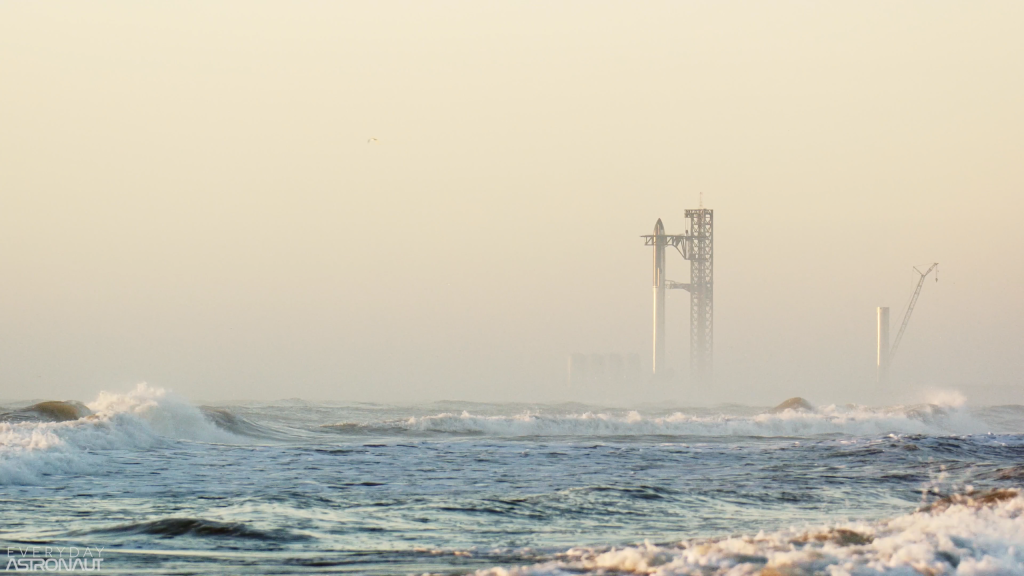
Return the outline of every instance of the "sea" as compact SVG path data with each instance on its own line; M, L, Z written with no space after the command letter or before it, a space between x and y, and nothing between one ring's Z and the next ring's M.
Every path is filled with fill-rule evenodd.
M707 407L443 402L401 405L290 400L199 405L160 388L142 385L123 393L104 392L86 402L7 402L0 411L0 543L6 571L123 574L474 574L487 575L670 574L786 575L809 574L1024 574L1024 406L975 406L955 395L929 403L879 406L789 404L789 408L735 404Z

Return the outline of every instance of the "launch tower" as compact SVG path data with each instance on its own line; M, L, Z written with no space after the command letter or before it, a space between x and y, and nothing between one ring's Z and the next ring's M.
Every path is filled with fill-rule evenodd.
M713 210L702 208L685 210L685 215L690 221L690 229L688 233L690 248L688 255L684 250L684 257L691 262L691 280L688 288L691 297L690 308L690 356L691 378L698 384L711 384L713 377Z
M665 289L684 289L690 292L690 368L692 381L701 385L709 385L713 378L713 210L702 208L685 210L685 215L689 220L689 229L682 235L666 235L660 218L656 223L653 235L644 235L645 245L654 247L654 286L653 372L656 376L665 374ZM665 249L668 245L674 248L690 263L690 283L673 282L665 278Z

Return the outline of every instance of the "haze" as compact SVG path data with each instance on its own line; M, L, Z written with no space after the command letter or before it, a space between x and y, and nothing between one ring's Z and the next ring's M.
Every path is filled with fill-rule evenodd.
M1019 221L1024 203L1024 4L1017 2L429 2L228 2L0 2L0 398L93 399L99 390L123 390L142 380L196 399L475 400L601 400L566 386L566 356L573 352L639 352L650 369L651 251L640 239L660 216L671 234L683 230L683 210L704 202L716 215L715 389L641 384L620 395L634 401L774 403L797 394L818 403L911 401L933 390L957 390L974 403L1023 402L1024 230ZM896 321L913 288L911 266L940 261L940 283L927 283L893 369L892 389L873 389L876 306L891 306ZM669 294L669 350L680 374L687 368L687 296ZM686 281L689 265L670 253L669 278Z

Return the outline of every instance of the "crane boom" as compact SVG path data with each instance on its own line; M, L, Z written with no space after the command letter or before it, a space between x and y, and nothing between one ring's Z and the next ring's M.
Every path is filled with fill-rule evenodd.
M909 303L901 324L899 331L891 347L889 354L889 362L890 366L895 355L909 322L911 315L922 289L925 279L931 272L937 268L938 263L934 263L923 273L915 267L914 269L920 276L918 283ZM936 281L938 281L938 273L936 270Z

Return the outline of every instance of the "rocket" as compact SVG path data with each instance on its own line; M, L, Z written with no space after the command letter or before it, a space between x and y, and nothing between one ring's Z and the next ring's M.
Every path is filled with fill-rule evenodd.
M665 267L665 257L666 237L664 227L659 217L654 227L654 241L653 312L653 372L655 376L663 374L667 371L665 348L665 302L666 290Z

